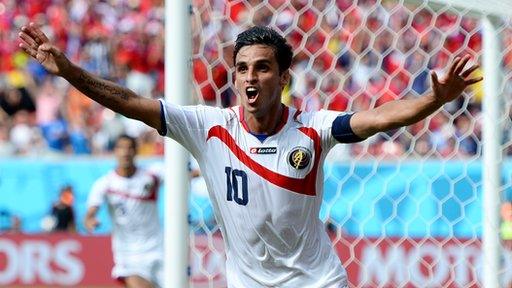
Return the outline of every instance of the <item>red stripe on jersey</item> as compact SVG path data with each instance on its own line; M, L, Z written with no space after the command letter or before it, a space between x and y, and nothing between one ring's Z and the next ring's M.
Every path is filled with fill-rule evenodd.
M156 201L157 199L158 190L160 185L160 182L158 177L154 175L151 174L150 176L152 177L153 181L153 185L151 188L150 193L148 196L148 200Z
M119 191L108 189L107 192L107 194L111 194L122 197L123 198L136 200L141 201L156 201L156 190L155 192L151 191L152 192L148 195L143 197L141 196L131 195L127 193ZM153 187L152 190L154 189Z
M316 195L316 178L319 159L321 153L320 138L317 132L311 128L299 128L300 131L309 137L314 141L315 153L315 162L312 170L305 178L301 179L294 178L283 175L270 170L255 161L250 157L238 146L236 142L226 129L218 125L211 128L208 133L207 141L212 137L216 137L224 143L242 163L261 177L279 187L301 194L312 196Z
M302 127L298 129L307 136L311 138L314 141L315 159L314 164L312 169L305 179L303 180L305 181L304 185L307 187L312 187L316 190L316 184L318 167L320 159L320 156L322 151L320 137L317 131L312 128L304 127ZM315 195L316 195L316 191L315 191Z

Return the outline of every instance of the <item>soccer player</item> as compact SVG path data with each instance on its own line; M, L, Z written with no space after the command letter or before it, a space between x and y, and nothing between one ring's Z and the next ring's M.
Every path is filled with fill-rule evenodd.
M420 98L392 101L370 110L346 113L331 111L303 112L281 104L281 93L290 80L289 68L292 61L292 50L284 38L272 29L264 27L253 27L238 35L234 50L235 79L234 84L241 105L226 109L201 106L180 107L164 101L142 98L125 88L97 77L72 64L58 48L51 44L46 36L34 24L22 28L20 47L37 60L50 72L63 77L90 98L121 114L144 122L164 135L175 139L189 150L198 161L205 178L216 217L223 235L227 258L226 266L228 287L348 287L346 273L332 246L319 216L323 183L322 166L327 153L335 144L361 141L376 133L412 124L423 119L440 108L444 104L457 98L467 86L483 79L469 77L478 66L466 67L470 57L456 58L451 64L446 75L440 78L432 71L432 93Z
M85 225L88 231L92 232L99 223L95 217L102 203L106 202L113 223L112 240L112 248L114 259L114 267L112 271L112 276L124 283L126 287L161 287L161 281L163 265L163 237L159 221L156 200L159 187L159 178L146 170L136 166L134 160L136 153L136 140L128 135L121 135L115 143L114 152L117 159L117 165L115 169L96 181L91 190L87 204L88 208L85 220Z

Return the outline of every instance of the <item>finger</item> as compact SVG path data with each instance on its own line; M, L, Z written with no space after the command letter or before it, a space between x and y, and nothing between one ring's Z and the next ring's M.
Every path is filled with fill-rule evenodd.
M37 49L36 45L34 45L28 42L23 39L20 39L19 45L23 44L23 47L21 45L20 47L25 48L25 47L29 49L36 50L37 50Z
M456 68L456 67L460 61L461 59L460 57L456 57L454 61L452 63L449 69L448 75L452 75L454 72Z
M42 44L48 42L49 40L46 36L41 30L35 23L31 23L30 22L28 31L32 32L30 34L38 44Z
M33 23L29 24L35 28L34 31L36 35L42 42L43 43L48 42L49 40L45 34L44 34L40 28Z
M25 52L29 55L34 58L36 58L37 54L37 52L36 50L31 48L27 43L22 42L22 43L19 44L19 47Z
M483 80L483 77L476 77L478 78L474 78L466 80L464 82L467 86L470 85L477 83Z
M471 58L467 55L462 58L462 59L456 67L454 71L455 75L459 75L463 69L470 59Z
M26 33L24 32L20 32L18 35L20 39L21 39L27 44L31 47L35 49L37 49L38 44L35 41L35 40Z
M430 75L431 77L431 81L433 85L433 86L437 86L439 84L438 77L435 71L431 71Z
M23 26L21 29L22 33L24 33L29 37L36 43L37 43L37 38L35 34L34 29L32 26Z
M476 64L472 66L468 69L462 72L460 75L464 78L468 77L470 74L479 68L479 66L480 65Z

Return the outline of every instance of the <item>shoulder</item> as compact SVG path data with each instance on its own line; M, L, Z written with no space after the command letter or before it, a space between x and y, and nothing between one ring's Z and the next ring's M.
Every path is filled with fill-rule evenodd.
M112 170L98 178L94 183L94 186L100 188L98 187L103 187L108 186L108 184L112 182L116 177L115 171L113 170Z
M207 118L218 124L230 125L228 123L238 123L240 119L240 106L235 106L224 108L209 106L199 105L195 107L197 107L205 114Z
M137 173L133 176L140 178L147 178L154 182L157 182L161 180L161 176L156 169L157 169L157 167L137 167ZM158 170L159 169L163 169L166 167L162 167L158 166Z
M183 117L200 122L204 121L215 122L229 121L236 117L236 107L224 108L217 107L204 105L188 105L186 106L176 105L162 99L161 100L165 115L172 117Z
M331 123L339 116L347 113L343 112L330 110L326 110L322 109L317 111L307 111L307 112L299 110L294 111L294 115L293 119L298 122L302 123L305 126L310 127L315 126L320 124L323 126L326 124Z
M196 105L178 105L165 100L166 99L159 99L159 100L166 111L167 112L171 112L175 110L177 111L190 112L202 113L211 114L220 114L225 109L213 106L204 105L200 104Z

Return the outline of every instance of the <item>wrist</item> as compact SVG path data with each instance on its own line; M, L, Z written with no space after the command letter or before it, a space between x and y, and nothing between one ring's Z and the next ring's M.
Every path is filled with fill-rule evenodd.
M428 95L424 97L424 101L425 100L427 105L432 107L436 109L441 107L442 106L447 102L443 101L441 97L435 97L437 96L433 93L429 93Z
M72 63L68 60L67 59L67 64L62 67L61 66L60 73L59 77L60 76L64 78L69 81L80 78L79 77L81 68L80 68Z

